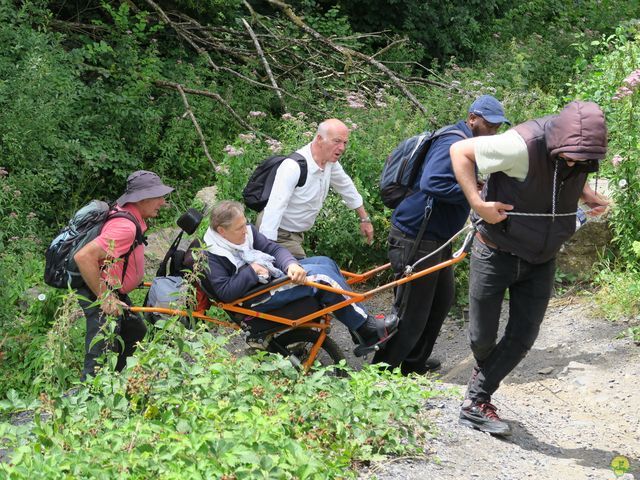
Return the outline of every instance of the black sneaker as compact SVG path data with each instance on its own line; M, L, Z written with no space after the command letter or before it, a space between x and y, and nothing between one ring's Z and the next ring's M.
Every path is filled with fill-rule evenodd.
M358 344L354 351L354 355L360 357L377 350L384 344L396 333L399 320L396 315L392 314L387 316L381 315L373 316L369 315L366 321L355 331L350 331L354 342Z
M498 436L507 436L511 435L511 429L508 423L502 421L496 412L496 407L492 404L488 402L479 402L466 399L463 403L460 412L459 423L472 428Z
M437 370L441 367L441 361L435 358L430 357L425 361L418 363L407 361L403 361L401 365L401 373L406 376L410 375L412 373L419 375L424 375L430 372L433 372Z

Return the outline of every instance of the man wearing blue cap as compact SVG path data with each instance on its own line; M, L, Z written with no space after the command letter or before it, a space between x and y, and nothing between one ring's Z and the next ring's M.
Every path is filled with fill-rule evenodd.
M452 144L466 138L496 134L502 123L511 124L505 117L501 103L494 96L484 95L474 101L469 109L467 118L448 127L443 134L434 140L425 157L423 171L412 188L413 193L405 198L393 212L389 237L388 256L397 277L401 276L405 267L436 250L464 226L470 211L470 207L457 181L452 168L449 150ZM374 358L373 363L385 362L394 368L399 366L404 376L413 373L423 374L440 366L440 362L430 357L441 327L454 301L454 279L452 267L448 267L403 285L397 292L394 306L400 318L398 332ZM415 271L422 270L449 258L452 254L449 246L418 266Z

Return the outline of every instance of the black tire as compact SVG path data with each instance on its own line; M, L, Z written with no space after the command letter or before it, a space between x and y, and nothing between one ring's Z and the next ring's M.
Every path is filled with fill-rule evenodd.
M284 333L274 338L269 345L268 350L273 353L277 353L295 358L301 364L307 360L310 351L320 335L320 332L307 328L297 328ZM344 355L334 340L327 336L322 344L314 365L328 366L337 364L342 360L346 360ZM346 376L346 372L343 369L337 368L333 371L336 376Z

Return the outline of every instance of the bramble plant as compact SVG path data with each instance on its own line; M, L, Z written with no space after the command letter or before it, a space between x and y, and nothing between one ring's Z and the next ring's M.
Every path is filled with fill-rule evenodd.
M18 426L0 423L3 447L12 449L11 463L0 464L0 471L11 478L56 475L88 478L189 477L204 475L211 478L355 478L354 462L381 459L390 454L411 455L420 452L420 444L429 434L429 427L422 415L424 399L435 395L434 385L427 377L403 378L399 375L368 367L343 379L327 375L321 370L304 376L281 356L261 354L256 357L233 357L224 348L225 336L214 337L202 328L187 330L174 320L157 329L153 341L144 343L122 374L115 374L110 366L104 366L89 384L81 386L77 393L66 396L42 394L36 407L34 423ZM0 406L4 412L27 407L22 399L13 392Z

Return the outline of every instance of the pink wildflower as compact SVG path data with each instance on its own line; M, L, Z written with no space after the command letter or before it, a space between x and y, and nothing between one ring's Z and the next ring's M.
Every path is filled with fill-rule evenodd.
M248 116L251 117L266 117L266 113L259 111L250 111Z
M624 159L620 155L616 154L612 159L611 161L613 166L616 167L617 167L622 163Z
M640 83L640 69L636 69L627 76L623 81L624 86L619 87L612 99L615 100L619 100L630 95L632 95L637 88Z
M365 100L363 95L359 92L349 92L346 98L349 107L354 108L365 108Z
M287 121L289 120L293 120L295 117L293 115L289 113L286 113L281 116L282 119Z
M6 167L0 167L0 177L3 177L8 175L8 171L4 168Z
M634 71L630 74L624 79L624 82L632 88L639 84L640 82L640 69Z
M244 142L247 143L251 143L256 139L256 135L253 133L252 133L242 134L242 133L237 136Z
M224 152L228 155L233 157L234 156L239 156L243 154L245 149L241 148L236 149L233 145L228 145L224 148Z
M282 143L274 139L267 139L266 142L269 146L269 150L274 153L278 153L280 152L282 148Z

